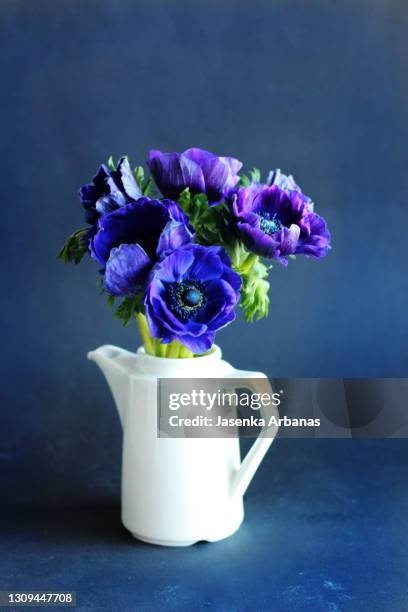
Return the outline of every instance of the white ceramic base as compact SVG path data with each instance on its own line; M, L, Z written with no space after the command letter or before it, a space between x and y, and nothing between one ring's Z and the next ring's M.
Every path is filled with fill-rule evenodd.
M175 541L159 540L147 538L135 533L130 534L136 539L143 542L154 545L163 546L179 547L195 545L196 541Z
M182 547L191 546L200 542L214 542L223 540L231 536L238 531L243 521L244 517L243 514L238 524L234 525L229 531L219 535L213 538L205 538L198 540L177 541L171 540L165 540L150 538L141 535L133 532L130 532L132 536L136 539L149 544L161 546L174 547Z

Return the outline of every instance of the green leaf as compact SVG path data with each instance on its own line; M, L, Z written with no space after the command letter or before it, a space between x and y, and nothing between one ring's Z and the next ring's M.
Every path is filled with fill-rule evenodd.
M241 298L240 305L243 309L246 320L252 322L255 318L257 320L268 315L269 307L269 292L270 284L266 279L269 269L273 266L266 266L257 256L254 262L246 274L242 275L243 284L241 290Z
M142 191L142 187L144 179L144 168L141 166L137 166L134 170L134 177L137 184Z
M107 301L108 305L110 308L113 307L115 300L115 296L114 296L110 294L109 293Z
M244 312L244 316L247 321L251 322L255 319L258 320L268 315L269 307L269 291L270 285L268 281L263 278L245 278L241 290L241 298L240 305Z
M115 163L114 163L112 155L111 155L108 160L108 166L111 171L115 171L116 169Z
M231 225L230 221L231 213L228 207L224 202L218 205L209 207L208 212L207 230L209 237L208 243L213 244L218 244L227 249L236 242L236 238L231 229Z
M150 175L142 187L142 192L144 196L148 197L154 195L153 184L153 180L151 176Z
M197 193L193 198L193 202L196 207L200 208L207 207L208 205L208 198L206 194L202 193Z
M247 176L244 174L240 174L240 179L238 185L240 187L246 187L250 185L251 181L251 179Z
M193 210L193 197L188 187L180 193L178 197L177 202L184 212L189 218L190 223L192 222Z
M189 188L185 188L180 194L178 199L178 203L182 209L188 216L190 215L191 199L191 194Z
M150 175L145 181L145 172L143 166L136 166L133 172L135 180L141 191L144 196L149 197L154 196L155 192L153 188L153 180Z
M180 194L178 202L181 207L188 217L190 223L193 227L195 232L195 242L205 245L223 245L231 242L232 235L228 225L228 215L230 215L228 208L224 202L217 205L210 206L208 202L208 197L202 193L192 196L187 188Z
M73 262L77 264L81 261L83 257L88 250L88 246L85 240L84 241L85 237L88 232L88 228L83 228L75 232L68 237L58 255L58 258L67 263Z
M263 317L267 316L269 307L269 283L266 279L269 270L272 266L267 266L260 260L259 256L248 251L241 241L235 241L233 245L227 248L233 268L241 277L242 281L240 305L243 309L246 320L251 322L256 318L257 320Z
M126 326L135 315L143 311L143 292L141 292L136 295L137 296L124 298L120 305L118 307L115 312L115 318L122 321L123 325Z
M239 175L240 179L238 185L240 187L247 187L253 182L257 182L257 183L261 181L261 173L259 169L255 168L254 168L249 172L249 176L242 174Z
M251 181L254 182L260 182L261 178L261 174L259 169L255 168L253 168L249 173Z
M234 240L232 244L227 250L231 260L232 265L234 269L238 274L242 275L249 271L250 268L256 259L260 259L257 256L249 252L242 242L238 240Z
M195 195L192 199L192 204L190 207L191 213L191 222L193 226L205 223L204 217L206 216L210 209L207 196L201 193Z

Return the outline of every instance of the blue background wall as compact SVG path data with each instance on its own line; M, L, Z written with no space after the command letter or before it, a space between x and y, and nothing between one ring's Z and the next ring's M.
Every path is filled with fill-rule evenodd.
M112 469L112 487L117 491L120 454L120 431L105 384L96 368L85 360L86 351L108 342L134 350L139 343L135 326L124 329L115 321L96 288L97 267L90 260L79 267L62 265L55 257L66 235L84 223L76 189L89 180L103 159L127 153L135 165L145 159L149 147L176 152L193 145L235 156L265 173L273 166L292 173L327 220L333 236L333 251L320 262L300 258L286 269L277 264L271 274L271 317L251 326L239 320L217 336L226 358L242 368L261 369L274 376L407 376L408 367L408 281L406 258L408 216L407 129L408 13L405 1L368 0L264 2L214 1L207 2L59 1L24 2L7 0L1 3L2 81L2 283L1 320L3 324L2 475L10 483L16 475L44 486L41 490L29 484L14 491L10 499L68 497L73 491L106 485L106 471Z

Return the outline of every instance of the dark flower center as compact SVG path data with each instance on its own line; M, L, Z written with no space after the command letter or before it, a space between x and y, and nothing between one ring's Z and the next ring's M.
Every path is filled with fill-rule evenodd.
M192 281L186 280L179 283L174 283L168 286L169 302L169 307L177 316L183 320L194 318L202 308L207 304L207 298L204 285L199 281Z
M282 229L283 225L276 215L268 212L263 212L259 214L260 218L260 228L265 234L270 235L274 234Z
M185 305L189 307L193 307L197 306L201 303L202 299L202 295L200 291L198 289L194 288L188 288L182 295L182 299Z

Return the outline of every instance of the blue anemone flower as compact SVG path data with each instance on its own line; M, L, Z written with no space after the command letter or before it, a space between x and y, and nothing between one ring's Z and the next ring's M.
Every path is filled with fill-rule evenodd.
M167 197L177 199L182 191L188 187L193 194L205 193L210 203L214 204L226 197L239 181L238 173L243 164L236 158L217 156L207 151L197 148L191 148L181 153L163 153L157 150L152 150L149 154L148 165L155 181L162 194Z
M191 244L178 249L154 266L150 275L147 287L145 300L146 314L152 335L166 343L176 339L194 353L199 354L209 350L214 341L216 331L233 321L235 317L235 307L239 299L239 291L241 284L241 277L232 270L229 258L223 248L213 246L207 247L195 244Z
M89 247L93 258L100 263L104 270L104 286L109 293L115 296L132 296L142 290L149 272L154 264L177 248L190 242L193 235L186 216L179 206L171 200L153 200L143 197L101 217L98 222L95 235L91 238Z
M85 211L85 218L87 223L94 225L100 217L113 211L129 203L142 197L141 191L135 180L134 176L127 158L123 157L119 162L116 170L110 169L107 165L103 164L99 167L98 171L91 183L87 184L80 188L79 193L80 199Z
M266 185L254 183L247 187L238 189L231 197L231 204L232 222L237 234L242 240L249 250L263 257L277 260L287 266L287 256L293 254L302 254L317 258L325 256L330 246L331 237L323 218L313 212L313 207L310 199L303 195L299 188L281 188L278 184Z

